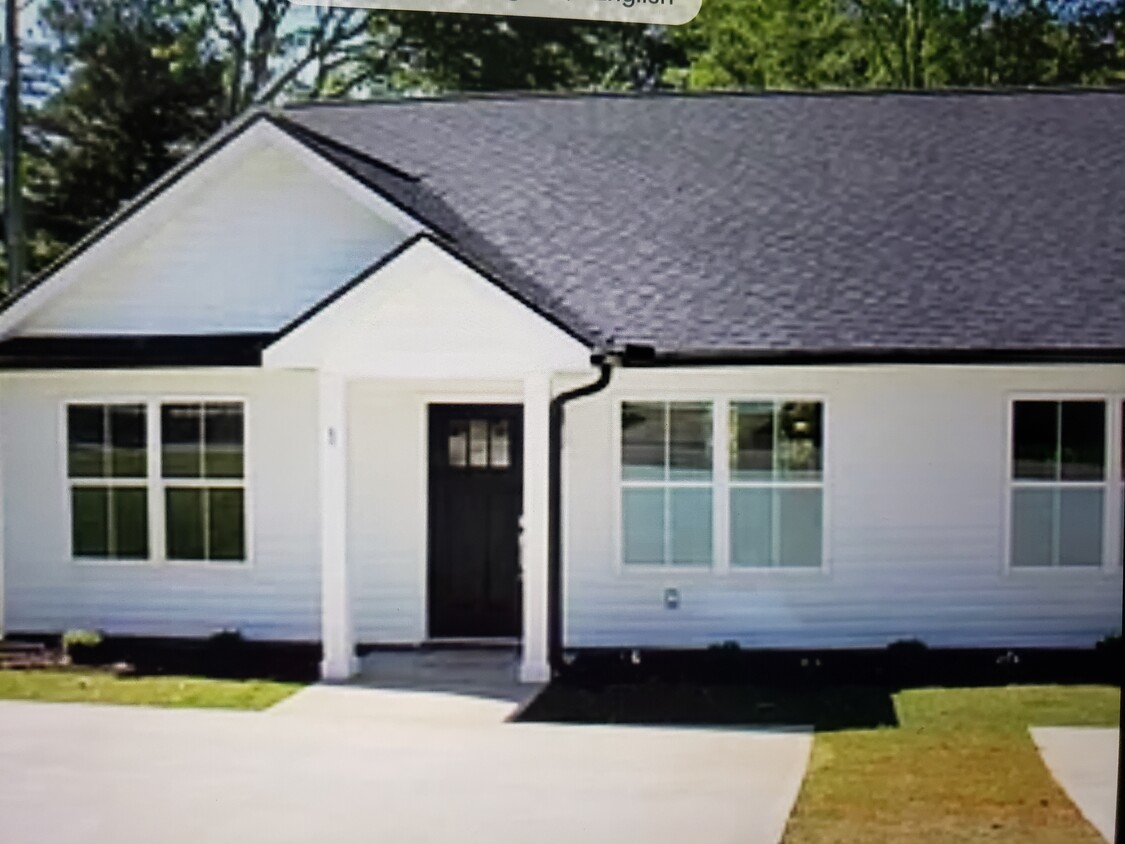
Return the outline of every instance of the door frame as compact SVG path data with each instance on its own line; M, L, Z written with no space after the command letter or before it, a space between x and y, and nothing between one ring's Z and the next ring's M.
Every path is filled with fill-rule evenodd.
M419 592L421 627L421 643L447 644L520 645L524 637L523 589L522 528L523 520L522 499L519 519L520 531L517 563L520 573L520 606L518 629L515 637L436 637L431 634L430 593L431 561L430 520L430 429L431 407L483 407L508 406L519 409L521 413L520 449L521 461L521 490L525 481L526 469L523 438L523 418L525 410L522 391L507 392L471 393L428 393L420 396L419 428L421 440L419 467L421 496L419 504L423 516L420 520L420 574L421 588Z

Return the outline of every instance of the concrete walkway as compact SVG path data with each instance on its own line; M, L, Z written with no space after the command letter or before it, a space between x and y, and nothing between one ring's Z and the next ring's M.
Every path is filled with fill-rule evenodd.
M778 844L807 763L812 736L800 733L539 725L337 717L326 707L319 716L0 701L0 814L4 844L114 842L118 844L219 844L386 841L407 844L561 844L633 841L662 844L699 840L714 844Z
M1113 840L1116 812L1119 730L1110 728L1062 727L1031 728L1032 737L1049 769L1074 803L1095 828L1109 841Z
M514 651L463 650L427 651L374 651L362 659L360 677L346 685L316 685L306 688L271 709L271 716L302 717L442 724L478 725L497 724L506 721L538 694L540 686L521 684L517 681L518 657Z

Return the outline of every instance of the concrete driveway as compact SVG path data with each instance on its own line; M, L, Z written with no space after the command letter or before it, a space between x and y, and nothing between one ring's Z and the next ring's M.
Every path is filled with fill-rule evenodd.
M1119 730L1111 728L1072 727L1037 727L1031 729L1032 737L1048 767L1056 779L1082 813L1108 842L1113 840L1116 814Z
M0 702L0 810L5 844L91 842L186 844L385 841L397 844L506 844L510 842L604 842L777 844L808 760L812 736L802 733L471 723L332 717L330 708L298 718L240 712L15 702Z

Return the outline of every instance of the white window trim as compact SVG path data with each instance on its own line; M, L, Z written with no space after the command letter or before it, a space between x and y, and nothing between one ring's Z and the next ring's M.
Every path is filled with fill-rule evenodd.
M1004 451L1002 573L1011 577L1027 577L1094 576L1111 574L1120 568L1119 526L1122 489L1120 442L1122 419L1121 404L1123 396L1103 392L1025 392L1010 392L1006 397L1006 417ZM1104 451L1107 464L1103 481L1073 481L1065 482L1029 479L1017 480L1013 477L1014 416L1015 404L1021 401L1067 402L1072 401L1101 401L1107 406ZM1103 489L1103 515L1102 557L1099 565L1087 566L1060 565L1036 566L1012 565L1013 546L1012 537L1013 520L1012 503L1014 490L1033 488L1053 489L1061 487L1077 489Z
M93 568L166 566L178 568L198 568L237 572L253 569L255 559L253 517L250 404L246 396L225 394L203 395L193 393L150 395L120 394L100 394L67 396L61 401L58 414L59 465L63 492L68 555L74 565ZM83 405L141 404L146 408L146 478L127 479L121 484L147 488L148 495L149 558L89 557L75 555L73 544L73 516L70 490L73 485L104 485L100 479L70 479L68 462L68 406ZM240 403L243 414L243 477L239 479L164 479L161 472L160 410L163 404L220 403ZM167 557L165 545L166 515L164 504L164 489L169 483L173 486L186 486L243 488L244 558L237 560L187 560Z
M831 573L830 535L831 525L829 403L825 394L810 391L755 394L688 391L616 392L611 399L610 452L610 469L613 474L612 531L614 572L621 577L660 578L679 580L732 576L739 578L824 578ZM730 555L730 493L732 486L726 443L729 439L729 414L732 403L766 402L779 404L794 401L818 402L822 407L821 477L818 481L788 481L783 485L813 487L822 489L821 561L819 566L797 567L767 566L732 566ZM705 402L710 404L712 416L712 476L710 482L664 481L622 481L621 418L623 404L633 402L666 403ZM712 490L712 561L710 565L638 564L624 561L623 489L640 487L647 484L659 488L674 486L707 487ZM735 487L756 485L774 487L782 485L772 481L758 482L734 482Z

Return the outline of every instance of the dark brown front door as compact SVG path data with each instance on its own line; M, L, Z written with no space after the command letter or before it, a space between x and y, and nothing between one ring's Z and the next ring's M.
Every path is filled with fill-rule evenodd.
M519 523L522 506L522 407L518 405L434 405L429 410L429 545L428 586L429 632L430 638L487 637L518 637L521 629L521 588L519 566Z

